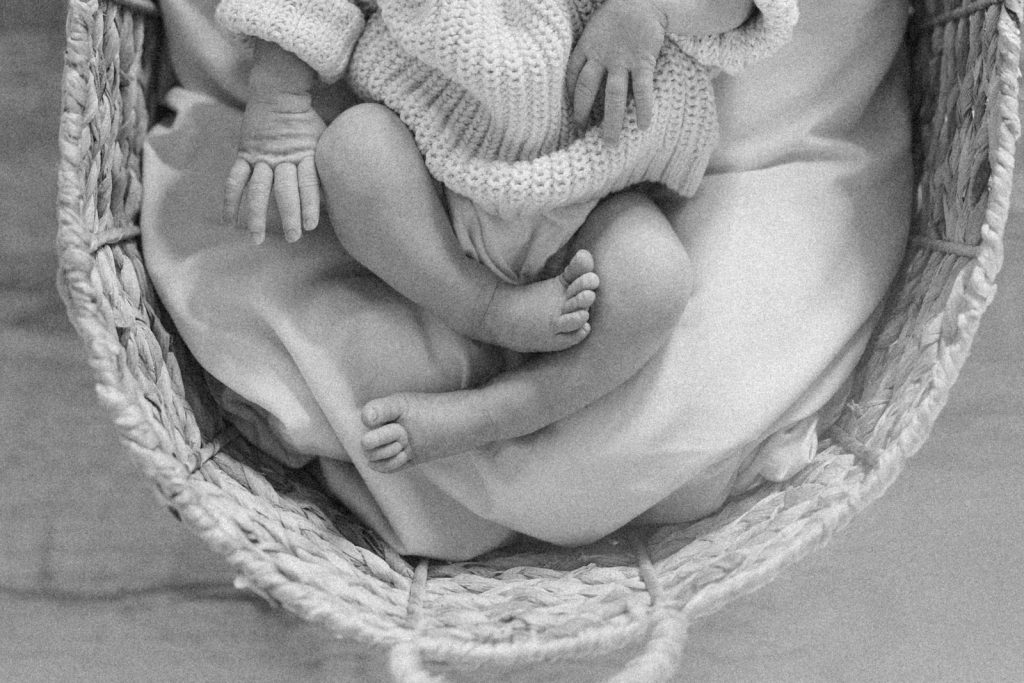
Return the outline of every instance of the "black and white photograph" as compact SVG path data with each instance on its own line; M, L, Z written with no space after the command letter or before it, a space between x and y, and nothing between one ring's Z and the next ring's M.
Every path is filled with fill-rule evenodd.
M1010 683L1024 681L1024 149L1021 139L1022 0L2 0L0 33L0 683L351 683Z

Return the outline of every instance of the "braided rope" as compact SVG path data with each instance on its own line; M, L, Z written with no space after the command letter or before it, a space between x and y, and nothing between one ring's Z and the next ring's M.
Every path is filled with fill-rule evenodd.
M392 647L389 654L389 669L394 680L403 683L443 683L444 679L430 674L425 668L419 650L417 635L422 632L423 601L426 590L429 562L424 559L417 565L413 581L410 586L407 613L407 626L411 633L409 638Z
M632 683L636 681L667 681L678 668L686 638L688 622L684 612L670 609L666 601L666 595L650 556L645 539L637 532L632 532L629 539L637 557L639 574L650 597L650 627L647 644L642 652L627 663L620 672L613 677L609 683Z
M1021 0L919 0L911 45L917 91L917 167L921 179L913 242L873 343L857 372L854 397L813 463L786 485L765 486L694 525L663 527L639 544L612 537L587 548L565 549L529 543L470 562L412 566L295 472L286 472L227 429L199 367L166 327L139 253L137 219L141 198L140 154L159 51L145 46L156 6L145 0L69 0L61 125L58 215L59 288L96 376L98 397L113 416L122 442L174 512L239 572L239 584L340 636L389 650L392 673L411 681L436 681L423 662L465 667L493 664L507 666L593 656L618 648L642 647L619 681L667 678L681 654L688 622L772 580L780 571L820 545L888 487L928 434L970 349L979 320L996 288L1019 123L1016 112Z
M957 242L918 235L914 235L911 239L910 244L917 247L948 254L970 258L977 258L981 253L981 249L979 245L968 245Z
M137 225L128 224L130 225L121 225L93 235L90 244L90 251L96 252L103 247L138 238L141 234L141 228Z
M886 456L881 450L869 447L863 444L843 429L834 425L829 430L830 437L834 441L846 451L854 455L861 463L867 467L875 467Z
M933 16L926 21L922 22L921 28L924 29L932 28L953 22L983 11L994 5L1002 5L1001 0L975 0L966 4L962 7Z

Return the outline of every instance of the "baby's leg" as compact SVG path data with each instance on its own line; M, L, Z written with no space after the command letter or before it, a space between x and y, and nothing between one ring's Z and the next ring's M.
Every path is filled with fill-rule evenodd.
M558 276L526 286L508 285L483 265L462 253L438 193L438 186L428 172L410 132L395 114L379 104L361 104L344 111L322 135L315 157L337 237L350 254L404 296L442 318L453 329L469 337L519 351L549 351L566 349L589 335L589 309L595 299L598 282L591 255L581 249Z
M665 217L645 196L627 192L605 200L594 210L576 238L579 246L591 250L601 271L602 295L593 307L594 329L585 342L562 352L536 355L519 368L500 374L483 387L440 394L402 393L367 402L361 417L368 429L362 443L373 468L390 472L401 467L460 452L497 440L529 434L575 412L629 380L663 346L682 313L691 291L691 270L688 256Z

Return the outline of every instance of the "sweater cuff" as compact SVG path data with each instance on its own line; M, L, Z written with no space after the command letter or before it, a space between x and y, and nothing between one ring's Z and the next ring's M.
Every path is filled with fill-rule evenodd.
M755 0L757 11L750 19L738 28L718 35L698 36L672 35L671 39L686 53L703 65L719 68L728 73L734 74L773 53L790 40L799 15L797 0Z
M344 73L352 51L365 25L363 12L355 5L345 0L222 0L217 7L216 16L220 25L230 32L271 42L294 54L314 69L322 80L329 83L338 80Z

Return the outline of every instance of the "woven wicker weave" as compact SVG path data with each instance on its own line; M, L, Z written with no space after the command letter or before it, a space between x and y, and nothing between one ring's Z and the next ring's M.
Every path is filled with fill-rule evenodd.
M70 0L60 139L58 284L72 321L86 344L100 400L109 409L122 440L170 508L238 570L239 584L342 637L390 649L391 672L400 680L434 680L425 663L470 667L487 662L511 666L635 646L642 652L617 676L620 681L660 680L670 676L682 652L688 622L769 581L785 567L818 546L885 490L926 438L965 359L981 315L994 294L1011 184L1017 117L1020 0L917 0L908 40L913 66L919 187L912 242L879 330L857 373L856 392L813 463L787 485L762 488L697 524L608 539L594 546L572 549L527 545L466 563L408 563L316 488L313 478L284 472L225 425L203 386L201 371L174 336L148 281L139 248L140 152L160 74L158 12L150 0Z

